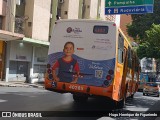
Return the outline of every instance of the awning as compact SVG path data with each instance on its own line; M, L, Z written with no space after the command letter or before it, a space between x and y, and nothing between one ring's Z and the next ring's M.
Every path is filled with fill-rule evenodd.
M50 44L50 42L42 40L38 40L30 38L24 37L23 40L24 42L28 42L36 44L46 45L49 46Z
M0 30L0 41L8 41L15 40L19 40L24 38L24 35L23 34L15 33L3 30Z

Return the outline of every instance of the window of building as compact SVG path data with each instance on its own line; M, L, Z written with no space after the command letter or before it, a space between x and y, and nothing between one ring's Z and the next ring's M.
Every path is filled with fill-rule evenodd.
M28 27L31 27L32 26L32 22L28 22Z
M9 74L12 74L9 76L13 78L17 77L17 79L22 77L26 77L27 80L28 76L28 67L29 63L28 62L18 61L10 61L9 68Z
M62 4L60 3L58 3L57 9L57 13L56 17L58 21L61 16L61 11L62 13L61 7L62 9Z
M21 4L25 4L25 0L20 0L21 2Z
M3 18L4 17L0 16L0 29L2 29L2 24Z
M98 0L97 13L97 18L100 18L101 10L101 0Z
M46 71L46 65L34 64L34 71L32 72L37 73L45 73Z
M68 13L68 11L64 11L64 14L67 15Z
M19 5L24 5L25 4L25 0L16 0L16 4Z

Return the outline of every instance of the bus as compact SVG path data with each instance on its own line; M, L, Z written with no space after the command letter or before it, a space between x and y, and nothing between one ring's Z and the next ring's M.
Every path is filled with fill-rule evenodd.
M51 37L48 55L48 61L45 79L45 89L60 93L69 93L73 94L73 98L75 102L80 102L88 100L88 97L97 96L95 97L102 96L111 100L115 103L116 107L124 107L125 103L127 97L133 97L138 89L139 73L139 60L131 45L125 36L120 28L113 22L97 20L58 20L55 24ZM61 59L61 62L58 62L59 64L63 62L64 50L64 45L68 42L74 43L74 51L72 56L75 62L73 65L70 61L72 70L68 69L66 64L64 69L60 68L65 64L59 65L58 69L53 69L56 63ZM79 72L73 69L77 64L79 68ZM55 77L56 74L59 78L57 81ZM72 82L76 78L78 82ZM60 70L61 75L58 74Z
M143 91L144 86L148 81L149 83L149 75L145 73L140 73L140 78L138 87L138 91Z

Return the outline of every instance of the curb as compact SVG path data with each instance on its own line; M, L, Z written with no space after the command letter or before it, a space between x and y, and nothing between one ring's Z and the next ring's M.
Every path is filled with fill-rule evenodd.
M38 85L28 85L31 87L40 88L44 88L44 86Z
M41 85L31 84L24 84L26 85L18 84L11 84L7 83L3 84L5 83L0 83L0 87L25 87L29 88L30 87L39 88L43 88L45 87Z

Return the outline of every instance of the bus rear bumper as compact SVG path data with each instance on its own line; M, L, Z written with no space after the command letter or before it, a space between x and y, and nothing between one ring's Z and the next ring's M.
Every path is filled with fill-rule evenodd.
M61 93L79 93L86 94L90 96L105 96L111 98L112 98L112 94L113 86L105 87L90 86L86 85L71 83L60 82L56 82L48 80L46 81L45 82L45 89L51 91Z

